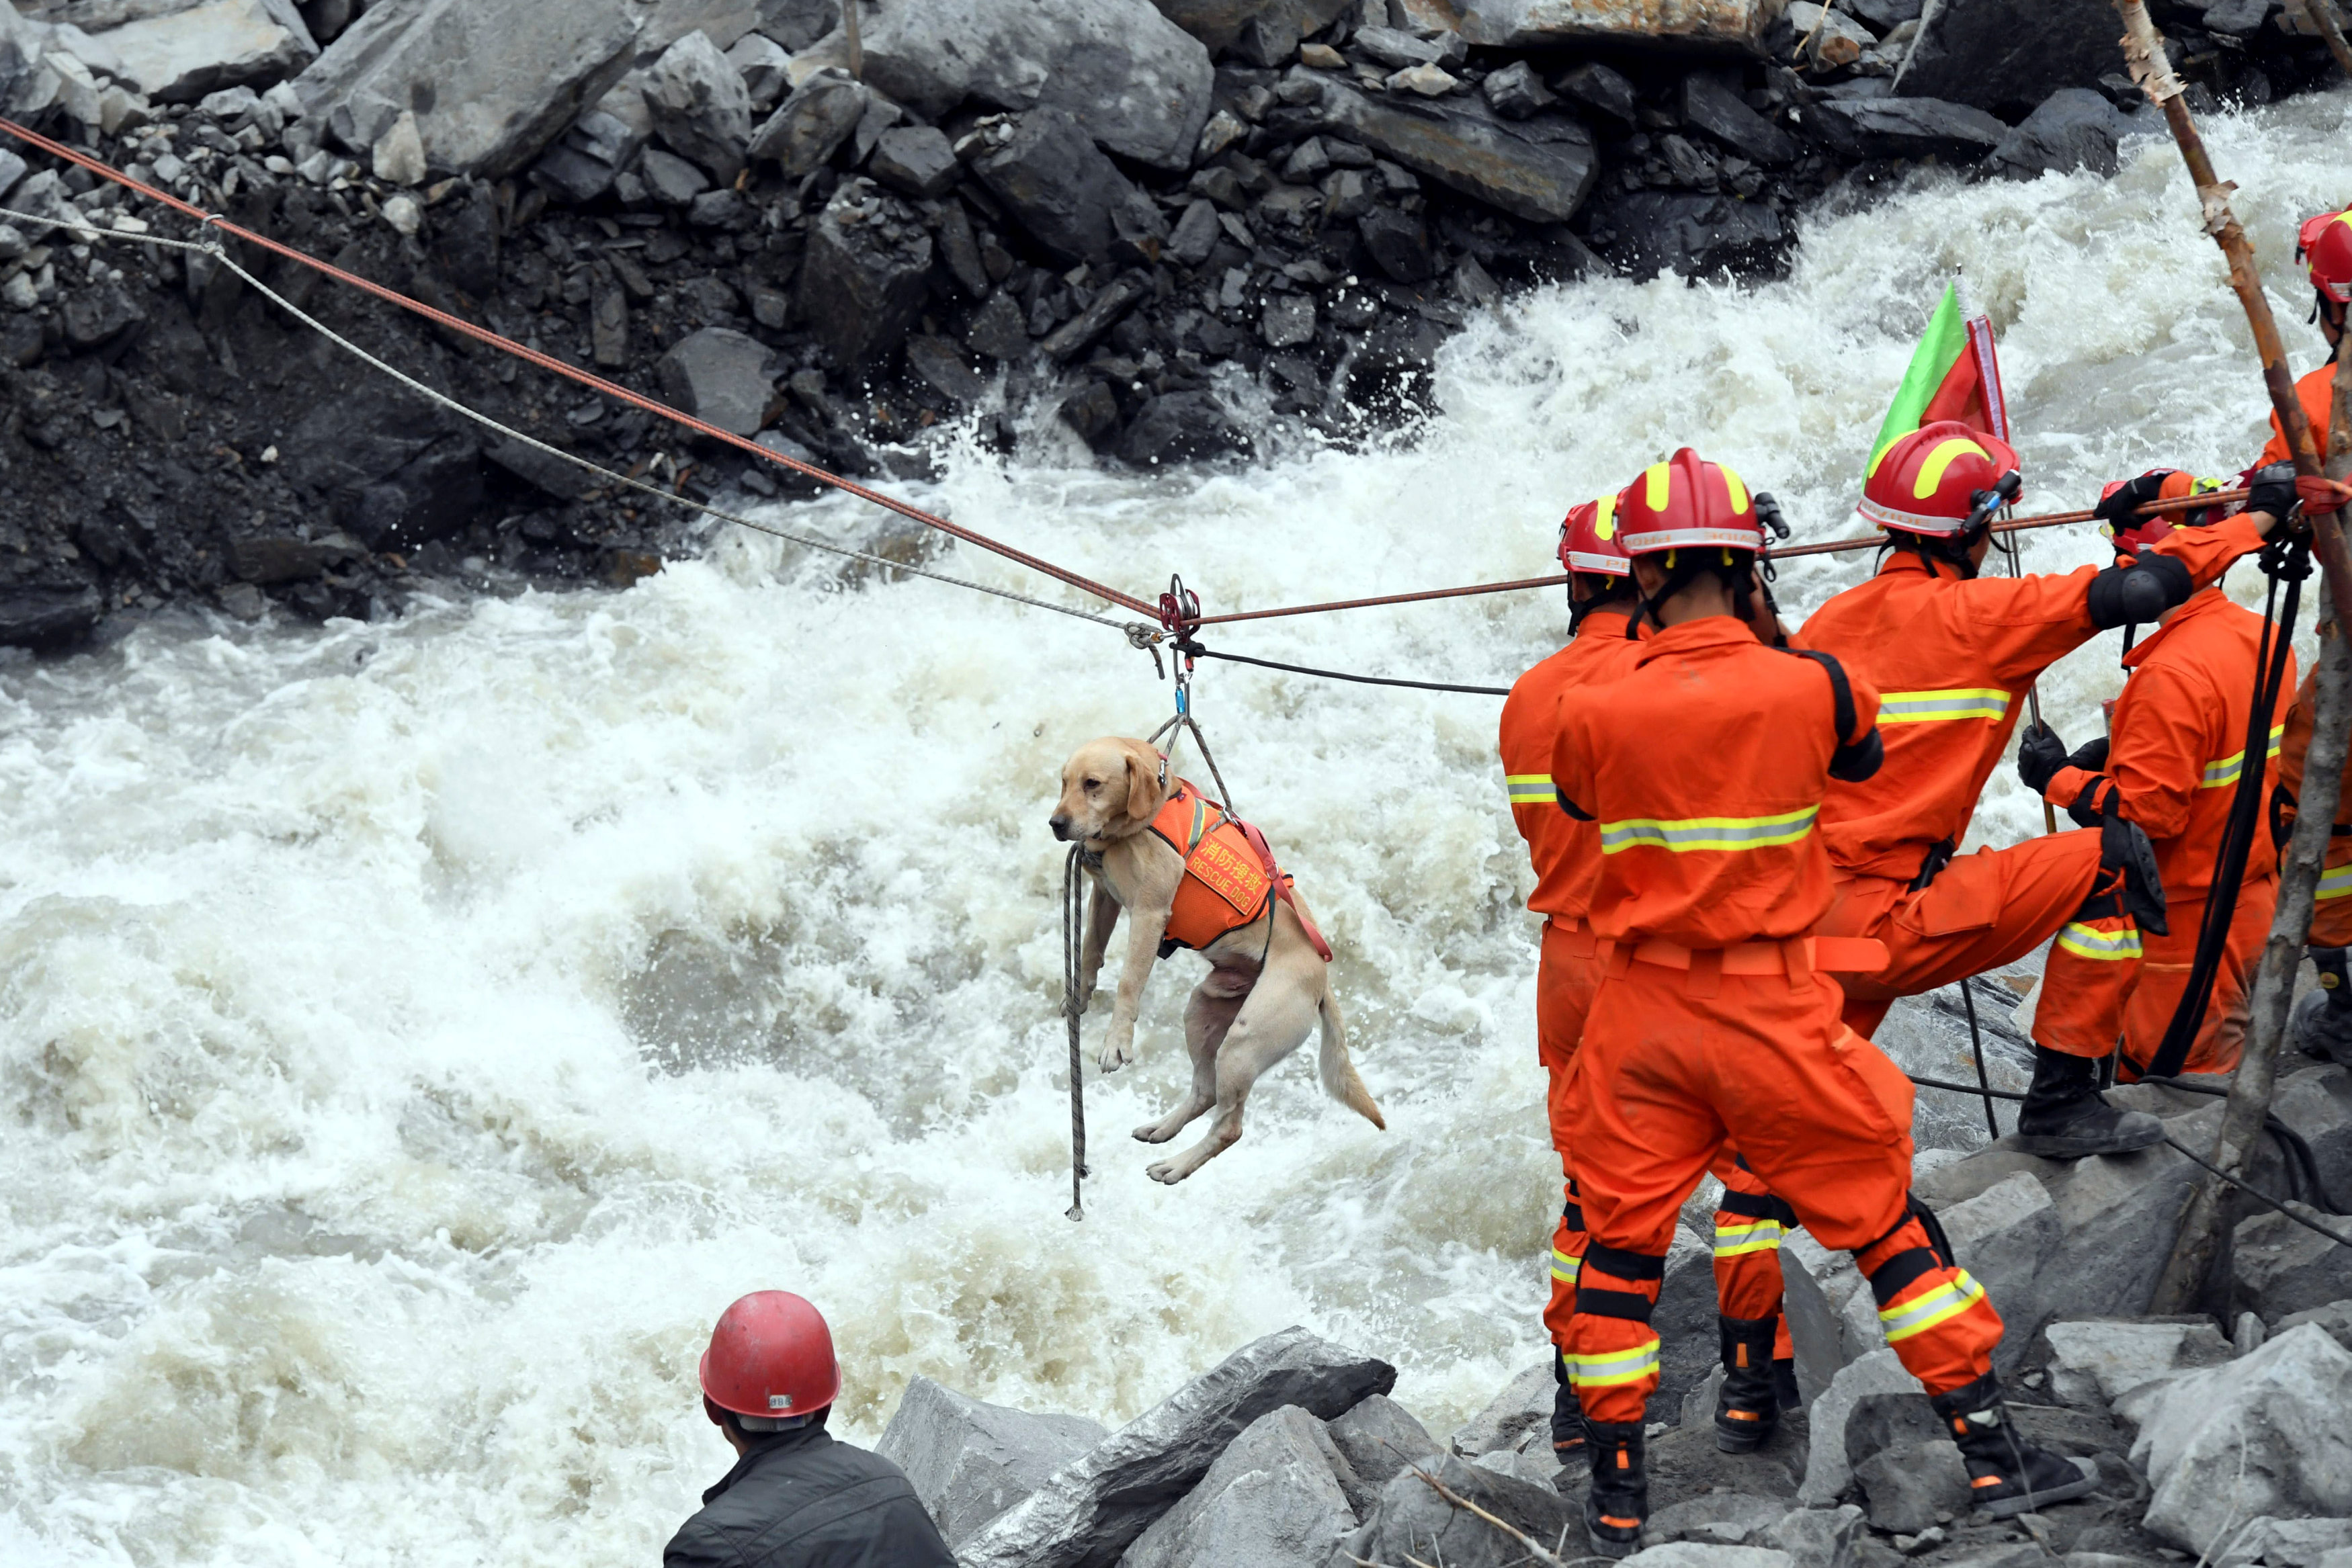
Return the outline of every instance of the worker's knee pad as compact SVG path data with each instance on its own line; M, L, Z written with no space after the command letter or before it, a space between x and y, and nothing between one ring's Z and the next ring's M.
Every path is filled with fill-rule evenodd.
M1587 1246L1577 1293L1578 1312L1648 1324L1659 1282L1663 1280L1664 1259L1663 1255L1640 1253L1611 1247L1596 1241ZM1628 1290L1591 1283L1592 1274L1633 1284L1636 1288Z

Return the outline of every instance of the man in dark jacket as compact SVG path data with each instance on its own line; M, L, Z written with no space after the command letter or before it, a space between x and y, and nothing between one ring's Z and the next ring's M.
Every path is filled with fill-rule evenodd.
M886 1458L832 1438L824 1427L841 1382L828 1327L813 1305L788 1291L759 1291L740 1300L723 1313L698 1369L706 1415L719 1427L740 1458L724 1478L703 1494L704 1508L684 1524L664 1551L664 1568L954 1568L954 1560L905 1475Z

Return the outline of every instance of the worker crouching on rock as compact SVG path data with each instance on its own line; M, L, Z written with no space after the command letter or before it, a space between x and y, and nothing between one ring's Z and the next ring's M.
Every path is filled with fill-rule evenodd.
M1872 1286L1890 1346L1925 1386L1967 1461L1978 1503L2004 1517L2089 1491L2091 1477L2027 1441L2011 1423L1990 1365L2002 1322L1980 1286L1956 1266L1930 1216L1909 1200L1911 1088L1902 1072L1840 1019L1843 997L1824 968L1871 969L1870 956L1813 935L1832 899L1831 866L1814 826L1831 779L1865 779L1880 765L1879 695L1824 653L1773 650L1749 630L1763 527L1738 476L1685 449L1628 486L1619 517L1646 612L1660 628L1633 671L1564 712L1551 774L1562 810L1596 825L1603 857L1589 910L1602 971L1572 1071L1573 1158L1588 1232L1567 1354L1588 1424L1588 1528L1596 1552L1622 1557L1639 1549L1647 1509L1643 1415L1658 1377L1660 1341L1649 1324L1682 1200L1728 1142L1822 1245L1852 1250Z
M664 1552L664 1568L954 1568L954 1560L904 1473L884 1458L832 1438L824 1423L842 1384L828 1326L813 1304L789 1292L764 1290L740 1298L721 1316L698 1368L704 1411L740 1458L734 1467L703 1496L704 1508L683 1525Z

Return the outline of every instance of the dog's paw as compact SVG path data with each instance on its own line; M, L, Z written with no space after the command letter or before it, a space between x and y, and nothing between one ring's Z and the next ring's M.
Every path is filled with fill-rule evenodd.
M1135 1140L1154 1145L1164 1143L1174 1135L1173 1131L1163 1130L1160 1123L1145 1124L1134 1129L1131 1135Z
M1105 1073L1114 1072L1136 1059L1131 1039L1107 1040L1098 1054L1097 1066Z
M1181 1160L1173 1159L1156 1163L1149 1166L1146 1173L1150 1179L1164 1185L1174 1185L1184 1179L1191 1173L1183 1168Z

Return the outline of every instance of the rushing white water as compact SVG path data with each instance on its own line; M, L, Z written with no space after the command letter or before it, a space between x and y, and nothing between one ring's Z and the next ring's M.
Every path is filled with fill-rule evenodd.
M1241 807L1266 829L1332 936L1360 1067L1391 1124L1382 1134L1320 1096L1307 1051L1258 1086L1244 1141L1180 1188L1154 1186L1126 1133L1178 1092L1185 955L1153 980L1138 1068L1087 1086L1096 1172L1083 1226L1069 1223L1052 789L1061 758L1091 735L1148 732L1170 699L1116 632L921 581L848 589L768 541L732 537L632 591L429 607L399 624L305 630L156 623L100 654L0 666L0 1561L33 1563L645 1563L725 1462L690 1382L702 1335L729 1299L762 1285L801 1290L832 1315L850 1379L840 1429L869 1442L917 1373L988 1398L1124 1419L1246 1339L1297 1321L1396 1361L1402 1398L1436 1424L1458 1417L1534 1357L1553 1183L1532 1048L1533 935L1492 738L1497 704L1203 665L1198 705ZM2161 460L2234 473L2260 445L2263 404L2246 330L2169 145L2140 142L2120 177L1964 185L1936 175L1867 212L1809 224L1791 278L1762 288L1611 284L1539 293L1478 322L1448 350L1428 424L1371 454L1306 453L1244 473L1148 478L1093 472L1074 447L961 461L919 497L980 528L1139 592L1180 569L1213 611L1547 571L1560 511L1686 442L1780 494L1804 537L1849 535L1857 467L1945 272L1962 266L1996 319L2028 470L2027 508L2084 504L2099 481ZM1501 682L1557 644L1559 600L1521 595L1235 628L1213 640L1238 652L1424 678ZM2210 124L2299 355L2315 356L2290 237L2299 214L2340 202L2352 98L2339 91ZM2110 643L2068 660L2044 688L2053 721L2079 739L2118 683ZM2003 773L1978 821L1989 842L2034 831L2039 816ZM1808 607L1864 570L1849 558L1793 565L1782 598ZM2033 535L2028 566L2066 569L2097 554L2087 532ZM1019 572L965 550L957 569L1034 588ZM794 516L847 530L854 508L827 502Z

